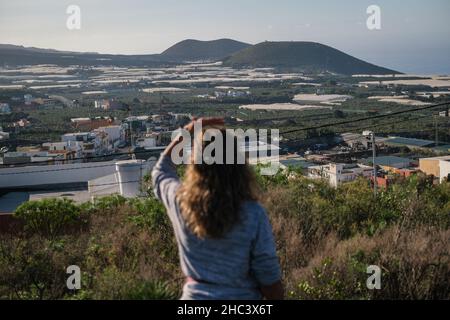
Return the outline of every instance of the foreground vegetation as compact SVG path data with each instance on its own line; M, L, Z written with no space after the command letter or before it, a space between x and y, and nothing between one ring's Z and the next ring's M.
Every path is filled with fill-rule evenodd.
M450 183L433 186L426 177L418 176L399 180L388 190L381 192L375 200L367 180L359 180L334 189L319 181L312 181L293 172L272 177L259 177L263 193L262 199L272 222L282 268L287 297L293 299L450 299ZM170 224L160 203L153 198L127 200L119 196L112 196L77 206L65 198L26 203L18 209L10 232L1 234L0 243L0 299L174 299L179 297L183 279L179 266L176 245ZM66 287L66 268L70 265L78 265L82 273L81 291L69 291ZM378 265L382 270L381 290L367 290L366 285L366 269L368 265Z

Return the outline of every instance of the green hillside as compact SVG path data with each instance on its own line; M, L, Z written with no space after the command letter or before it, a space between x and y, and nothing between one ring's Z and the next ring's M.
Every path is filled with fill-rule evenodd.
M399 72L371 64L351 56L336 49L319 43L309 42L263 42L240 51L225 59L224 64L229 66L238 67L248 66L255 67L284 67L304 69L306 71L327 71L342 74L391 74Z
M160 55L164 58L167 59L183 61L192 60L219 60L224 58L250 46L249 44L230 39L221 39L210 41L202 41L189 39L179 42L166 50Z

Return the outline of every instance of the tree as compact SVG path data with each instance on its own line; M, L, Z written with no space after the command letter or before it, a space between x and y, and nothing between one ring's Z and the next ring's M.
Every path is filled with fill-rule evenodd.
M344 112L341 110L336 110L338 109L334 110L334 117L339 118L344 118L346 116Z
M31 234L36 234L53 239L64 231L65 228L72 226L78 221L80 220L80 209L74 204L72 200L66 199L55 199L45 199L37 201L27 201L16 209L15 216L24 223L24 229Z

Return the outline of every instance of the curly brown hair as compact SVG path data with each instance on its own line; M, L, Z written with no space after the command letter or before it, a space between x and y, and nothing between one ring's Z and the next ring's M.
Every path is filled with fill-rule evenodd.
M241 206L246 201L257 201L258 187L253 169L249 166L247 162L243 164L237 164L237 157L239 149L236 137L233 136L234 141L233 146L234 150L227 150L227 144L223 142L223 156L227 151L231 152L234 151L234 160L233 164L207 164L203 162L200 164L188 163L182 184L177 193L177 197L180 206L181 212L189 228L195 235L201 238L222 238L235 224L239 222ZM228 134L225 130L220 130L224 142ZM208 144L208 142L203 142L203 150Z

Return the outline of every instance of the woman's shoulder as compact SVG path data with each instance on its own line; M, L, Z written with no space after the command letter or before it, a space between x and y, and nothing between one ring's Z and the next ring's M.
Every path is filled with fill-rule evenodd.
M243 203L241 217L241 228L244 228L246 235L254 240L256 236L261 225L264 225L268 218L266 210L260 202L256 201L247 201Z
M259 219L262 215L266 215L266 210L259 201L245 201L242 206L242 211L246 214L253 219Z

